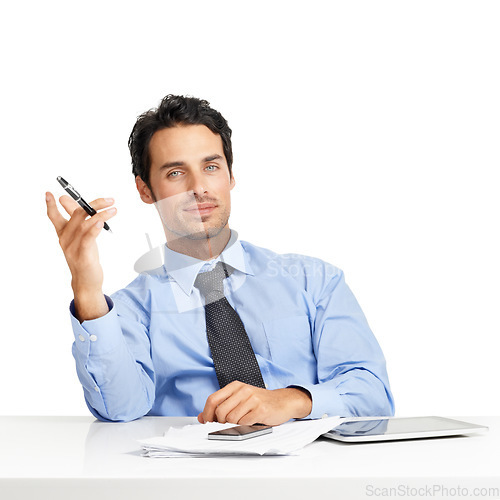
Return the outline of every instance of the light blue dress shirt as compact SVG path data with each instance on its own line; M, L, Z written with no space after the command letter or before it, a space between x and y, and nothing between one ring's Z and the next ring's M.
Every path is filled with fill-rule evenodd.
M226 297L243 321L268 390L298 385L310 392L312 399L311 418L337 415L344 416L393 415L394 407L383 354L354 296L346 284L341 270L319 259L295 254L280 255L238 239L233 230L230 241L221 255L211 261L202 261L164 247L164 264L150 271L143 272L125 288L106 298L110 309L106 316L81 323L75 318L73 302L70 308L75 341L73 347L78 376L84 390L85 399L92 414L101 420L128 421L147 415L178 416L194 416L203 410L207 397L219 388L207 340L203 299L194 284L197 273L209 270L221 259L236 269L224 282Z

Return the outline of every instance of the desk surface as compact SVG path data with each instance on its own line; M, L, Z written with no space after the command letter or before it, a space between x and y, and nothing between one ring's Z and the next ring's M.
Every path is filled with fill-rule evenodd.
M210 490L217 491L216 499L231 498L294 498L309 499L313 490L327 498L337 497L342 499L387 496L393 487L392 496L415 497L417 493L433 491L432 496L438 498L438 489L450 496L463 496L466 491L471 498L476 488L488 490L488 494L478 490L478 498L500 498L500 417L455 417L463 420L489 426L489 432L470 436L380 443L347 444L321 438L302 450L299 456L273 457L234 457L151 459L141 457L138 439L161 435L171 426L195 422L195 418L147 417L128 423L103 423L88 417L0 417L0 498L13 499L30 497L58 499L134 498L162 494L161 498L200 499ZM463 488L454 494L444 488Z

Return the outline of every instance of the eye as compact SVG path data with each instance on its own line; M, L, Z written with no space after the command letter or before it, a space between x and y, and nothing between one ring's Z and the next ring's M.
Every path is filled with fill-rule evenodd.
M216 165L209 165L205 168L209 171L212 172L218 169L219 167Z
M167 176L168 177L174 177L174 178L179 176L181 172L179 171L174 171L170 172Z

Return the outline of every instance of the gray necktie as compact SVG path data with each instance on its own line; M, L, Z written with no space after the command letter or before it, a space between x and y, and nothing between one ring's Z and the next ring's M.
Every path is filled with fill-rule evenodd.
M205 298L205 310L207 337L213 360L217 377L221 388L231 382L236 380L259 387L265 387L258 363L243 324L239 316L229 303L224 294L223 280L232 273L233 268L225 263L219 261L213 270L198 274L194 284Z

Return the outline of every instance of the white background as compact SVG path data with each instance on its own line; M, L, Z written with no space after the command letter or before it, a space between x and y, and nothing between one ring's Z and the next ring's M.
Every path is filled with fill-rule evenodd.
M145 232L156 247L163 239L161 225L153 207L142 204L136 192L126 141L137 116L170 92L204 97L229 120L233 133L235 187L231 225L243 239L279 252L297 252L319 257L341 267L385 353L398 414L486 415L500 413L498 362L500 253L498 180L500 116L500 3L496 1L334 1L162 2L53 2L4 2L0 13L1 89L0 97L2 261L0 415L88 415L71 356L72 333L69 320L70 278L56 235L45 213L44 191L63 194L55 179L61 174L88 199L115 196L118 215L110 222L115 234L100 234L99 241L107 294L124 286L134 278L133 263L148 249Z

